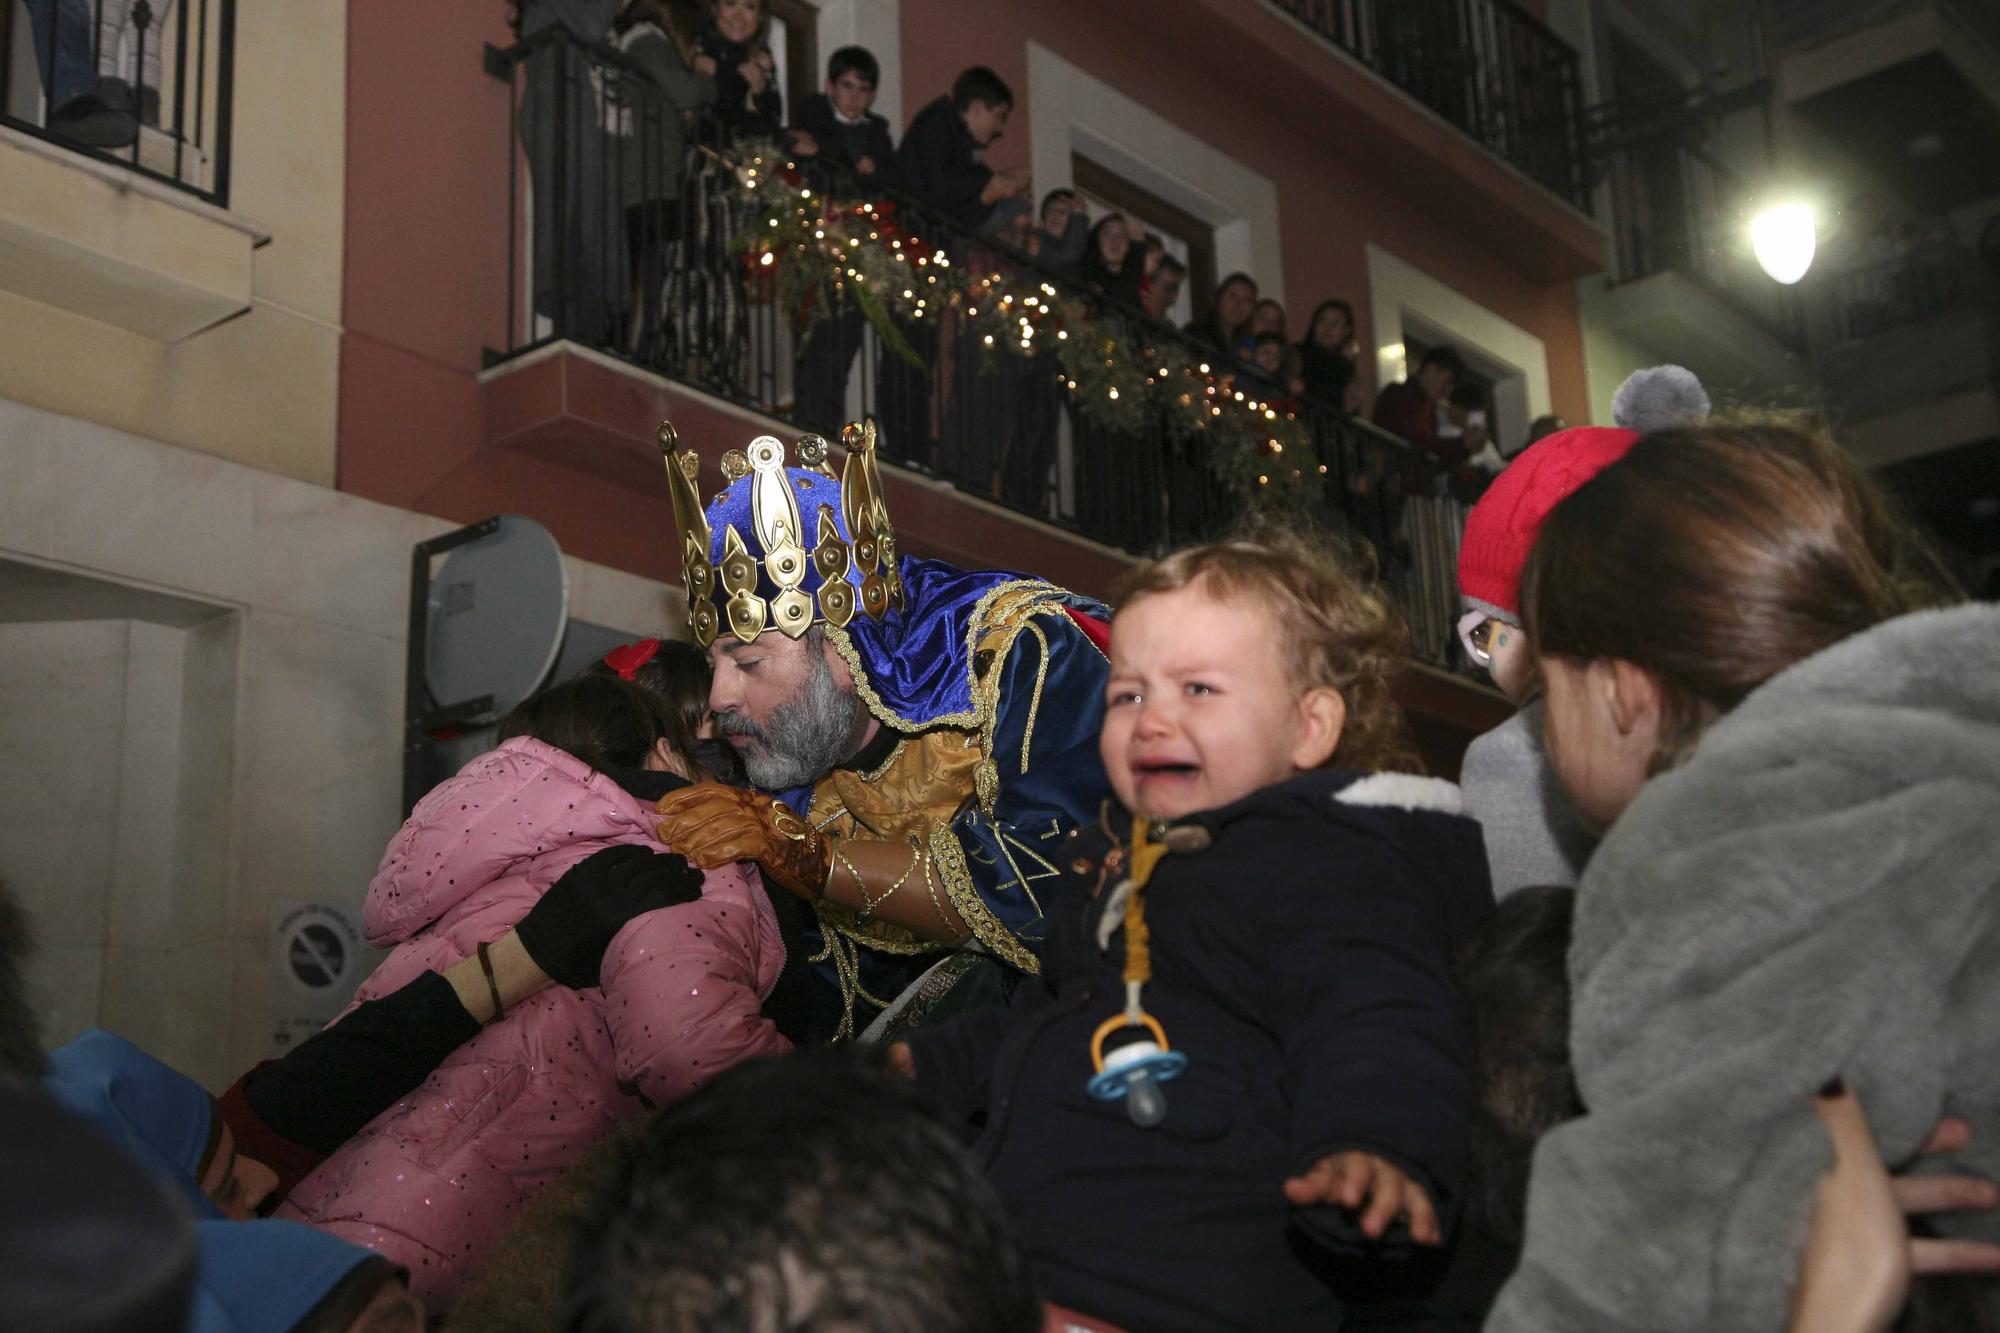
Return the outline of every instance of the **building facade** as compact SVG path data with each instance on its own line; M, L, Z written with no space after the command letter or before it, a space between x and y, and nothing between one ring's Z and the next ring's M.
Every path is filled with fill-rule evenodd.
M156 51L161 109L127 147L85 148L65 136L25 0L7 0L5 115L0 121L0 608L0 872L29 906L42 939L34 980L51 1040L94 1022L118 1028L215 1086L271 1051L300 1000L289 922L314 905L353 913L400 812L412 545L499 512L532 516L561 543L572 619L636 636L676 624L678 568L653 426L665 417L709 460L761 433L788 434L798 330L751 284L745 321L772 334L752 375L731 387L633 354L620 329L553 330L535 308L536 170L522 136L521 40L499 2L411 9L383 0L295 8L261 0L181 0L138 48ZM1583 155L1586 57L1537 5L1241 0L964 5L955 0L773 0L780 80L791 95L818 87L827 54L858 41L882 61L878 106L900 130L966 66L989 65L1015 89L1015 109L989 160L1146 214L1211 279L1240 269L1286 306L1293 338L1319 301L1341 297L1356 310L1362 401L1406 372L1415 350L1451 343L1485 386L1502 447L1517 447L1536 416L1584 420L1623 350L1598 350L1589 314L1608 241ZM1012 565L1103 594L1147 543L1106 539L1092 507L1150 490L1149 474L1123 468L1083 416L1065 423L1052 493L1026 509L913 470L889 469L887 498L905 550L974 565ZM1405 692L1433 763L1451 772L1464 740L1505 714L1494 693L1448 670L1455 501L1445 489L1393 551L1407 595L1428 598L1429 645ZM1348 454L1393 446L1343 421L1335 432Z

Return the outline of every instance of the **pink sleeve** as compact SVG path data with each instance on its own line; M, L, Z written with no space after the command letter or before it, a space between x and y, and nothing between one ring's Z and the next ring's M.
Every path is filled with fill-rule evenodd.
M783 960L763 957L771 945L760 928L760 912L770 908L750 897L740 871L730 867L710 873L703 899L647 914L624 927L607 952L601 978L620 1081L632 1085L656 1107L683 1099L720 1071L748 1059L783 1054L792 1045L761 1012L763 978L774 979Z

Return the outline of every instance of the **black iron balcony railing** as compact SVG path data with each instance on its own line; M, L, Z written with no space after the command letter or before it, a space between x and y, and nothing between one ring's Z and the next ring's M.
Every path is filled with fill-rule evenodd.
M1748 224L1754 201L1747 184L1684 135L1660 135L1627 142L1605 155L1604 164L1614 246L1613 284L1626 283L1665 272L1677 272L1750 318L1786 346L1801 352L1806 345L1803 318L1797 290L1773 282L1759 267L1749 246Z
M1482 145L1580 209L1588 209L1588 186L1583 157L1581 64L1575 50L1512 0L1269 0L1331 44L1396 85Z
M225 208L228 204L236 0L21 0L0 7L0 124L183 190Z
M1995 282L1968 248L1950 239L1914 244L1875 262L1821 274L1812 281L1825 315L1815 330L1832 345L1855 342L1926 323L1952 312L1995 304Z
M742 177L753 145L732 143L708 115L677 107L617 49L581 46L547 30L505 51L488 48L487 69L513 86L508 136L517 145L509 215L509 323L487 362L492 365L561 340L582 344L832 439L846 419L875 418L885 457L1024 516L1141 555L1223 533L1258 501L1257 466L1222 451L1180 398L1148 390L1112 421L1082 402L1084 373L1045 336L1032 353L1000 348L963 292L924 313L890 312L842 272L802 293L780 253L755 250L747 234L757 206ZM1290 467L1289 504L1370 544L1410 619L1416 655L1436 665L1463 666L1454 646L1455 566L1465 509L1451 474L1392 436L1327 404L1287 399L1289 451L1260 460L1268 476ZM1005 274L1115 344L1123 362L1233 395L1254 382L1252 369L1038 258L891 191L876 191L877 208L915 252L998 280ZM840 199L848 192L805 166L805 188ZM1250 396L1278 399L1284 389L1258 388Z

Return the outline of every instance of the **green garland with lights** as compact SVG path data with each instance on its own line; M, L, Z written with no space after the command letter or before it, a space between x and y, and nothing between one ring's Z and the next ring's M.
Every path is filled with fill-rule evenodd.
M774 145L742 147L731 165L747 199L734 245L754 277L764 277L800 327L819 317L836 296L854 301L894 354L921 365L898 322L942 321L952 311L960 328L993 354L1032 357L1053 346L1062 381L1084 423L1112 435L1143 435L1165 422L1185 435L1205 438L1208 465L1231 490L1257 507L1290 507L1305 501L1323 468L1310 455L1310 438L1291 403L1265 402L1236 387L1233 372L1191 358L1180 344L1158 349L1132 336L1126 324L1026 272L970 272L900 226L892 203L838 200L812 187Z

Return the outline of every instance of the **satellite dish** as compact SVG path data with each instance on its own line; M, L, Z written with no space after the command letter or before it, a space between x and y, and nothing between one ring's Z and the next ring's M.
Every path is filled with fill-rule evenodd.
M441 707L490 694L496 717L530 696L548 675L562 646L568 622L567 586L559 547L545 527L522 515L499 516L496 531L452 549L429 588L424 677L432 697Z

